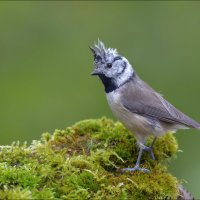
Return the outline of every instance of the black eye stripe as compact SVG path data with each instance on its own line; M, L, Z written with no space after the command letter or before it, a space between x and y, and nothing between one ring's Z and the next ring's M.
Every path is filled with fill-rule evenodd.
M109 63L108 62L107 67L110 68L112 67L112 63L113 63L118 60L122 60L122 57L120 56L116 56L113 60L113 62L111 63Z
M118 60L121 60L123 58L120 56L116 56L113 61L114 62Z

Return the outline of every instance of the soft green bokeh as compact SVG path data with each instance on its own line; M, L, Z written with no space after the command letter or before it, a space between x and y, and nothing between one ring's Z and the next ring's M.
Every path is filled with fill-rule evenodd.
M60 2L56 1L46 2L0 2L0 120L1 144L10 144L13 140L28 141L39 138L42 132L51 131L57 128L61 129L79 120L87 118L96 118L101 116L114 117L107 105L102 85L98 79L90 76L93 59L88 47L99 38L105 42L107 46L115 47L130 60L137 72L141 77L158 91L164 94L167 99L190 116L200 121L200 81L199 77L200 71L200 61L199 57L200 41L200 2L170 2L150 2L146 1L124 2ZM178 177L188 181L187 188L195 197L200 198L200 159L199 155L200 149L200 133L194 129L186 131L180 131L177 135L180 147L184 152L179 154L177 159L171 165L172 172Z

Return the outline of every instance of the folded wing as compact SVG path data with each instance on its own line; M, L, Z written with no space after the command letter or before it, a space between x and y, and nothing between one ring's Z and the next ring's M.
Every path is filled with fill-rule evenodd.
M136 83L135 84L133 80L128 83L128 87L126 87L126 90L123 90L121 98L122 98L123 106L130 111L137 114L148 117L155 118L161 121L170 123L175 124L180 124L189 127L193 128L200 129L200 124L183 113L177 109L166 100L158 93L156 92L144 82L143 81L139 79L140 80Z

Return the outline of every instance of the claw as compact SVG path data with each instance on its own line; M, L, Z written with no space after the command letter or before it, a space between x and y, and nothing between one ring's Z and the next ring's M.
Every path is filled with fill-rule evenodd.
M147 173L151 173L149 172L151 171L145 168L141 168L138 166L133 167L135 168L122 168L121 170L122 172L129 171L129 172L140 171Z

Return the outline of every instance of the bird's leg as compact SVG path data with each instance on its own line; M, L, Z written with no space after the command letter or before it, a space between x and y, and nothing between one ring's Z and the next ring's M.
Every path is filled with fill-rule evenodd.
M158 137L154 137L154 138L150 146L148 147L144 145L142 146L144 147L142 147L144 151L148 151L150 155L150 156L154 161L155 159L155 157L152 149L155 142L157 138Z
M139 167L142 154L144 149L142 148L144 147L140 147L140 149L136 163L134 168L124 168L120 170L123 171L131 171L129 172L138 171L142 171L147 173L151 173L150 172L149 170L145 168L141 168Z
M144 145L140 146L140 149L136 163L134 168L124 168L120 170L125 171L131 171L129 172L138 171L142 171L147 173L151 173L150 172L149 170L145 168L141 168L139 167L141 158L143 152L144 151L142 150L147 151L149 152L152 159L155 160L155 157L152 150L154 144L157 138L158 137L154 137L154 138L150 146L148 147Z

